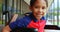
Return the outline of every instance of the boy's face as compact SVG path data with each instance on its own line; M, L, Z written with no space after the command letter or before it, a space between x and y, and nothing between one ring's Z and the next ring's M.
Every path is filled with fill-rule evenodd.
M33 6L30 7L30 8L32 11L34 15L34 16L39 17L41 17L45 15L47 10L45 9L47 9L46 2L43 0L36 0Z

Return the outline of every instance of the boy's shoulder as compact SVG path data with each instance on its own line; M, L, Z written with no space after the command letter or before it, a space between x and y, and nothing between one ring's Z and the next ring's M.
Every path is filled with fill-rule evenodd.
M18 16L16 20L25 21L31 21L31 18L28 16Z

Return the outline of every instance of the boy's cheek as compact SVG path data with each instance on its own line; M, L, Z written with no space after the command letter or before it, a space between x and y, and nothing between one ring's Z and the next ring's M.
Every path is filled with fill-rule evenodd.
M44 17L47 13L47 10L48 9L44 10Z
M46 14L45 12L43 16L47 15Z
M46 13L45 11L43 16L46 16L47 12Z

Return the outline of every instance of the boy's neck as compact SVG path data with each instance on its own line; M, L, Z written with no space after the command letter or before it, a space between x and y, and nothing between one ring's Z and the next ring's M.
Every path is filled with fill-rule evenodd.
M43 17L36 17L37 20L39 20Z

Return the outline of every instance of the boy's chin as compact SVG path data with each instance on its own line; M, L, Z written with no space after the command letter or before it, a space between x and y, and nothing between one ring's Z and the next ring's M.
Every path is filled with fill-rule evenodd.
M41 18L43 16L41 15L37 15L37 17Z

